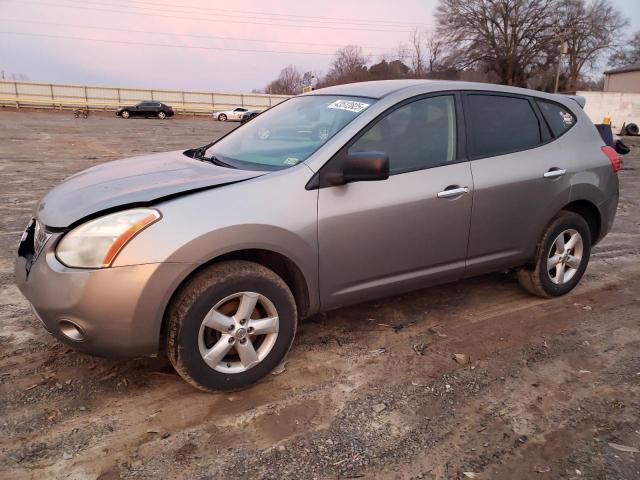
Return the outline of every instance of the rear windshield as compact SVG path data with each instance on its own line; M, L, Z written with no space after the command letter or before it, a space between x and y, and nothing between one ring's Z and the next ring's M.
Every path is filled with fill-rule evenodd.
M261 114L221 139L206 151L205 156L214 157L237 168L272 170L287 168L304 161L321 146L370 106L375 100L369 98L320 95L311 95L292 98Z

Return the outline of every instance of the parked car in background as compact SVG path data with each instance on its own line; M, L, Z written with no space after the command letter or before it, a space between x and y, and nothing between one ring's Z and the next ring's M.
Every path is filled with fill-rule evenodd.
M255 110L249 110L243 114L241 118L241 123L245 123L259 115L263 111Z
M566 294L576 286L586 270L592 246L602 240L612 227L618 202L619 157L601 138L578 102L560 95L498 85L444 81L394 80L341 85L290 98L214 142L191 150L155 154L102 164L70 177L42 198L20 241L15 267L16 284L30 302L36 315L53 335L77 349L106 356L153 356L165 351L179 375L202 390L237 389L260 380L282 361L292 344L299 320L316 313L490 272L514 270L525 290L546 299ZM322 136L290 128L294 125L310 126L320 122L329 128Z
M162 119L173 116L174 115L174 111L172 107L160 102L144 101L132 106L119 107L115 115L126 119L132 117L156 117Z
M243 116L249 109L242 107L238 107L236 108L219 112L213 112L212 117L219 121L241 121Z

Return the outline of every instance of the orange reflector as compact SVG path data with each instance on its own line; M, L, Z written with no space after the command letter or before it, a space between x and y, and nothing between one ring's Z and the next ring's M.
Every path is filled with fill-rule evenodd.
M107 252L102 262L105 267L109 266L115 257L125 244L141 230L150 224L156 221L159 217L153 214L148 215L133 225L119 236L113 243Z

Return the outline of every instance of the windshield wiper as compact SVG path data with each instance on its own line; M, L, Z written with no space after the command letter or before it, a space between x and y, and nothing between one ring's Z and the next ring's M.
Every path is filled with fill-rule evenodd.
M228 168L232 168L237 169L237 167L221 160L213 155L209 157L205 156L206 151L213 145L212 143L206 145L188 150L183 153L192 158L197 159L202 161L206 161L216 165Z
M209 162L216 165L229 168L237 169L238 167L235 166L225 162L214 156L207 157L203 155L199 157L196 157L200 159L200 160Z

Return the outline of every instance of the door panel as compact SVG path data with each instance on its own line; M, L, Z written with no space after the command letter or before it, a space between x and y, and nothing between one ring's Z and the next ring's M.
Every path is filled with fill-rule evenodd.
M473 202L473 214L470 231L467 273L471 275L495 268L514 266L531 258L546 226L554 215L569 202L570 187L568 174L554 178L545 178L544 173L555 167L563 169L568 161L550 144L539 148L497 157L481 159L471 162L475 188Z
M318 228L320 267L321 301L324 310L460 278L464 273L473 190L471 171L468 161L394 175L385 181L351 183L346 185L319 189ZM438 198L438 193L455 186L467 187L470 191L451 198Z
M465 100L464 106L469 143L468 147L471 157L478 154L486 157L474 159L470 163L474 181L473 212L471 221L467 267L467 275L516 266L527 261L532 257L546 225L561 208L568 203L570 196L570 174L566 171L575 154L557 141L546 143L550 135L544 122L529 99L515 95L472 94L473 101ZM503 150L515 150L519 151L508 153Z

